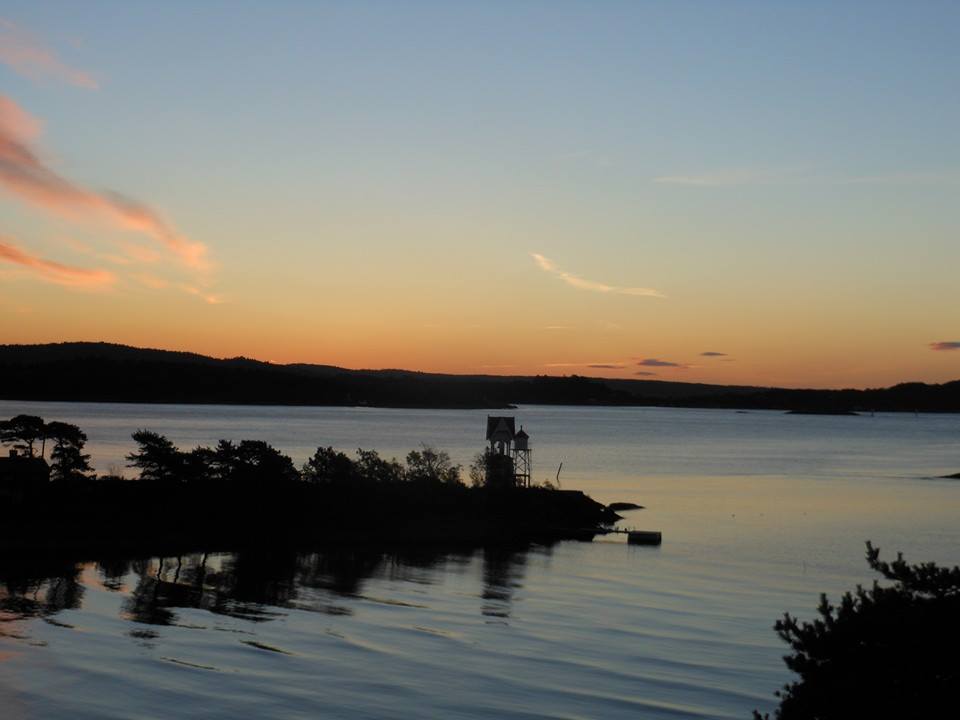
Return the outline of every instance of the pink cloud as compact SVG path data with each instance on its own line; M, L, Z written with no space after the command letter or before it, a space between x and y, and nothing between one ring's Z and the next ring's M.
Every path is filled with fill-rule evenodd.
M8 137L17 139L22 143L30 142L38 137L42 128L41 122L36 118L32 116L7 97L0 95L0 137Z
M48 77L63 81L75 86L91 89L98 89L98 83L89 73L69 66L59 59L54 51L46 47L34 36L10 21L0 18L0 63L7 65L20 75L36 80Z
M224 301L221 296L208 292L198 287L187 285L181 285L180 288L185 293L198 297L208 304L215 305L222 304Z
M161 259L161 255L155 248L129 242L121 243L121 249L128 260L140 263L144 263L148 264L157 262Z
M23 268L43 279L63 286L89 288L102 288L114 283L116 277L108 270L83 268L67 265L35 256L18 247L7 238L0 236L0 260Z
M60 241L76 253L90 255L94 253L93 247L86 243L70 236L60 236Z
M39 132L39 123L9 98L0 95L0 184L13 194L43 209L68 217L96 216L119 228L141 233L163 244L187 266L196 269L209 268L206 245L190 240L176 231L155 211L143 204L117 193L91 191L62 177L44 163L30 144Z
M145 287L156 290L163 289L169 286L169 281L166 280L157 276L146 273L137 273L129 276Z
M960 350L960 341L941 341L935 342L929 344L930 349L936 351L945 351Z

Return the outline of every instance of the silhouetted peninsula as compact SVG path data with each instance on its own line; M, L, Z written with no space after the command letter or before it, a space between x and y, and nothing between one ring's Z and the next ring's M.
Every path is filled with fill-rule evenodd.
M860 390L787 389L658 381L546 376L449 375L397 370L352 370L330 366L301 364L281 365L243 358L217 359L192 353L145 349L105 343L62 343L39 345L0 345L0 396L4 399L116 402L302 405L431 408L505 408L517 404L536 404L771 409L823 414L882 411L960 412L960 380L942 384L904 383L889 388Z
M614 502L607 506L609 510L616 512L644 509L644 506L631 502Z
M375 450L358 449L355 458L323 445L299 470L289 457L261 440L221 441L215 446L182 450L158 433L140 429L131 434L137 448L127 455L128 467L138 470L138 479L95 475L84 451L87 436L78 426L26 414L0 421L0 445L9 446L9 456L0 461L0 549L89 549L164 546L184 548L295 545L340 541L479 543L591 538L620 518L615 512L578 491L531 484L527 475L516 474L510 454L500 454L492 447L476 456L469 472L470 486L464 482L461 466L454 464L446 452L425 446L409 452L403 462L380 457Z

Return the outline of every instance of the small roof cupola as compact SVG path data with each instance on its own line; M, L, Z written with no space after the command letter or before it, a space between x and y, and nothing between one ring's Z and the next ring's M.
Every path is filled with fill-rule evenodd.
M514 437L514 448L517 450L527 450L529 445L529 436L523 429L522 424L521 427Z

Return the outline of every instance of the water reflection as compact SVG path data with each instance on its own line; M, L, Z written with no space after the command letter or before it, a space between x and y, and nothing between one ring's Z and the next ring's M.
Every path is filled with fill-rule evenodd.
M337 616L352 616L358 601L423 607L414 600L374 597L364 593L365 582L373 578L404 586L431 586L447 576L472 569L482 577L478 608L484 617L508 620L526 572L528 547L451 548L422 547L395 549L337 547L307 553L280 549L247 549L233 553L200 553L144 558L109 556L87 564L31 556L0 562L0 626L32 618L43 618L49 622L62 610L81 608L87 584L121 596L120 616L139 625L196 627L183 619L183 611L192 609L255 623L269 622L295 609ZM158 635L152 630L137 627L128 634L138 642L148 643Z
M27 618L48 618L65 609L75 609L81 606L85 588L79 579L80 569L78 564L55 559L31 557L4 560L0 574L0 621L5 623Z
M527 552L502 547L484 548L483 555L483 580L484 584L481 596L483 600L482 611L483 616L505 619L510 617L515 591L522 588L522 580L525 573Z
M110 591L119 592L125 591L126 587L124 579L131 571L131 560L124 558L107 558L99 560L96 564L101 577L101 582L104 588Z

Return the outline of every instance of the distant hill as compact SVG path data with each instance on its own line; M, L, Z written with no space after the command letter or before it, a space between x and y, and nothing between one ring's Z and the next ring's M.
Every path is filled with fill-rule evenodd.
M35 345L0 345L0 398L11 400L53 400L173 403L271 404L284 405L365 405L385 407L506 408L513 404L627 405L790 410L805 412L895 411L960 412L960 380L939 385L907 383L884 389L858 390L802 390L642 380L599 379L576 376L503 376L435 374L401 370L351 370L328 365L276 364L244 358L218 359L193 353L139 348L115 344L83 342Z

